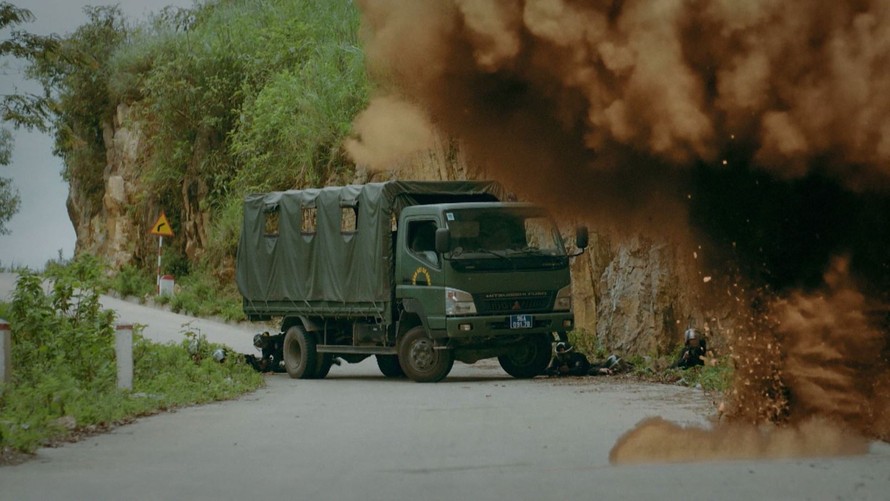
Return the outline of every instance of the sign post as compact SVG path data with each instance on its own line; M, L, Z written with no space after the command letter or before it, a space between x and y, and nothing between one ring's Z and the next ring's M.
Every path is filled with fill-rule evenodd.
M174 234L163 210L150 231L150 234L159 236L157 268L156 287L156 292L160 295L161 268L162 250L163 240L164 236L173 237Z

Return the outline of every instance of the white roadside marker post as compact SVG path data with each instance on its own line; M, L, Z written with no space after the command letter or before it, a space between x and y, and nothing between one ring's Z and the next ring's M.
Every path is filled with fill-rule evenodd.
M11 354L12 347L11 330L9 323L5 319L0 319L0 383L6 383L10 382L12 377Z
M115 339L115 351L117 363L117 387L123 389L132 390L133 384L133 374L134 370L133 359L133 328L132 324L119 324L116 326Z

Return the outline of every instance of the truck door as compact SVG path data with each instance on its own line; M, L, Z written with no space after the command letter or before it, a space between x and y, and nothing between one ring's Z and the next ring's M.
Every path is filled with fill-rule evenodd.
M402 261L397 264L400 297L413 299L418 307L423 309L417 313L424 315L431 324L439 323L432 319L437 316L444 320L444 285L442 257L435 252L435 234L439 225L435 219L427 216L406 220L404 246L399 252Z

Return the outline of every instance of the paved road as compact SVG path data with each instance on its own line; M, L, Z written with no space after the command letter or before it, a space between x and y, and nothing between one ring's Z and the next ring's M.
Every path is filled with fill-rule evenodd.
M644 417L658 415L683 424L704 424L711 406L701 391L673 386L620 382L608 378L512 380L491 362L468 366L457 363L451 376L440 384L420 384L381 377L372 359L359 364L333 368L328 380L298 382L281 375L267 376L267 387L236 401L191 408L148 418L76 444L40 450L34 462L0 469L0 499L191 499L452 500L523 499L888 499L890 488L890 445L873 443L869 455L846 458L719 462L679 465L611 466L607 456L616 439ZM176 339L181 319L168 317L166 327L158 327L167 314L124 304L122 319L144 323ZM213 341L228 337L233 327L208 323L202 327Z

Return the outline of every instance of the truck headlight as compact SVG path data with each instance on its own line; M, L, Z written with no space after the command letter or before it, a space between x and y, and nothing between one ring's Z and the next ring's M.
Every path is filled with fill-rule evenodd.
M572 289L570 284L557 292L554 308L554 311L572 311Z
M476 314L477 311L471 294L467 292L457 289L445 288L445 312L446 316L456 316L461 315Z

